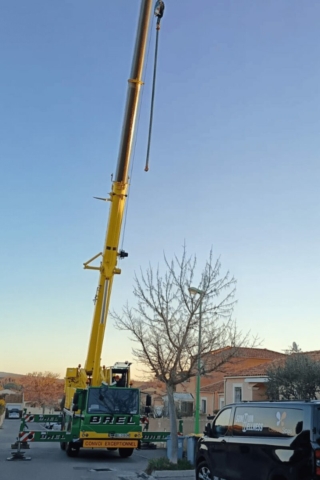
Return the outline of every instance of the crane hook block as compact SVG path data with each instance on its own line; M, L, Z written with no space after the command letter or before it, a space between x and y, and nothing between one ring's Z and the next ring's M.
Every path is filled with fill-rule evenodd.
M164 2L162 0L158 0L155 6L154 15L158 17L158 19L161 19L163 17L165 6Z
M128 253L123 250L120 250L119 254L118 254L120 258L124 258L128 257Z

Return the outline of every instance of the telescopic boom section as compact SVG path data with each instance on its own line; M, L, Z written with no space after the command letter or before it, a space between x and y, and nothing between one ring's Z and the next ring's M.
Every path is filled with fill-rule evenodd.
M128 91L116 173L109 200L111 202L106 236L100 269L100 274L87 357L85 365L85 371L87 375L92 376L91 385L96 386L101 384L100 361L113 280L114 275L122 272L117 266L118 252L121 229L125 206L128 186L128 174L135 129L142 79L148 34L153 0L142 0L134 53L130 78L128 82Z

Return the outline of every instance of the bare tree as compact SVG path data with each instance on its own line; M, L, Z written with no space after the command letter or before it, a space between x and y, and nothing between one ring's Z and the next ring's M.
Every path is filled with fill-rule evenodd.
M317 395L320 391L320 362L313 361L307 354L299 353L293 353L286 358L286 360L284 364L270 366L267 372L269 380L267 384L267 395L269 399L274 400L282 399L291 400L299 400L316 399Z
M172 445L172 461L177 462L177 426L174 393L177 385L196 375L198 355L200 352L203 374L217 369L236 353L236 348L222 350L227 346L237 347L248 345L248 335L242 335L231 317L235 303L235 279L228 273L221 275L221 264L220 259L213 261L212 249L200 275L200 282L197 287L203 294L193 298L189 292L189 287L194 284L197 264L195 256L187 257L185 246L180 260L176 255L170 262L164 256L165 274L161 275L159 268L155 271L150 265L146 273L140 272L140 279L135 275L134 292L137 302L135 307L125 306L121 315L112 313L117 328L129 331L139 346L133 350L134 357L157 379L166 385L168 399ZM200 303L201 301L201 332L200 351L198 344ZM220 354L212 356L210 352L220 349Z

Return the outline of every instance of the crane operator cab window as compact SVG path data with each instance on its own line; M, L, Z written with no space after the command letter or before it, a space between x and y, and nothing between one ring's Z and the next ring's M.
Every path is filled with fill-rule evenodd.
M121 387L125 387L126 385L126 380L124 375L121 375L117 374L112 377L112 381L111 386Z

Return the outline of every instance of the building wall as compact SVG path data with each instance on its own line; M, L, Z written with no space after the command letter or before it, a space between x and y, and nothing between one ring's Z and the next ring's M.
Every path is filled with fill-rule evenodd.
M251 401L252 399L252 389L250 385L250 384L244 382L244 378L236 378L232 379L226 379L225 386L225 404L229 404L234 402L235 400L234 396L235 388L236 387L241 387L242 389L242 396L241 400L244 401Z
M225 384L225 404L229 404L235 402L234 395L234 389L237 385L242 388L242 401L260 401L267 400L266 389L266 383L251 383L245 382L245 377L241 378L227 378Z
M220 370L214 371L201 377L201 388L211 385L224 380L228 375L235 375L239 372L242 372L258 366L268 364L278 356L284 356L280 353L249 348L242 350L248 355L247 357L242 355L233 357L223 365L220 368ZM192 394L195 399L196 395L196 377L192 377L181 385L177 385L176 392L187 392ZM254 393L249 387L247 383L245 388L243 386L243 400L252 400L255 396L257 401L266 399L264 394L262 399L261 397L261 393L265 393L265 391ZM211 408L215 410L220 408L219 399L221 392L215 392L208 401L208 409ZM233 400L230 401L230 392L227 392L225 400L225 404L233 402ZM236 382L243 383L244 379L240 377ZM210 396L206 393L200 394L203 396ZM233 391L231 394L231 398L233 398Z
M255 401L259 401L268 400L266 393L266 385L265 383L261 383L261 384L255 386L259 388L258 389L257 391L254 386L253 391L252 400Z
M165 417L154 419L151 417L149 420L149 431L153 432L170 431L170 419ZM195 431L195 421L194 417L182 417L183 423L183 433L186 435L193 434ZM207 417L201 415L200 420L200 432L203 433L205 426L208 422ZM177 422L177 429L179 429L179 419Z

